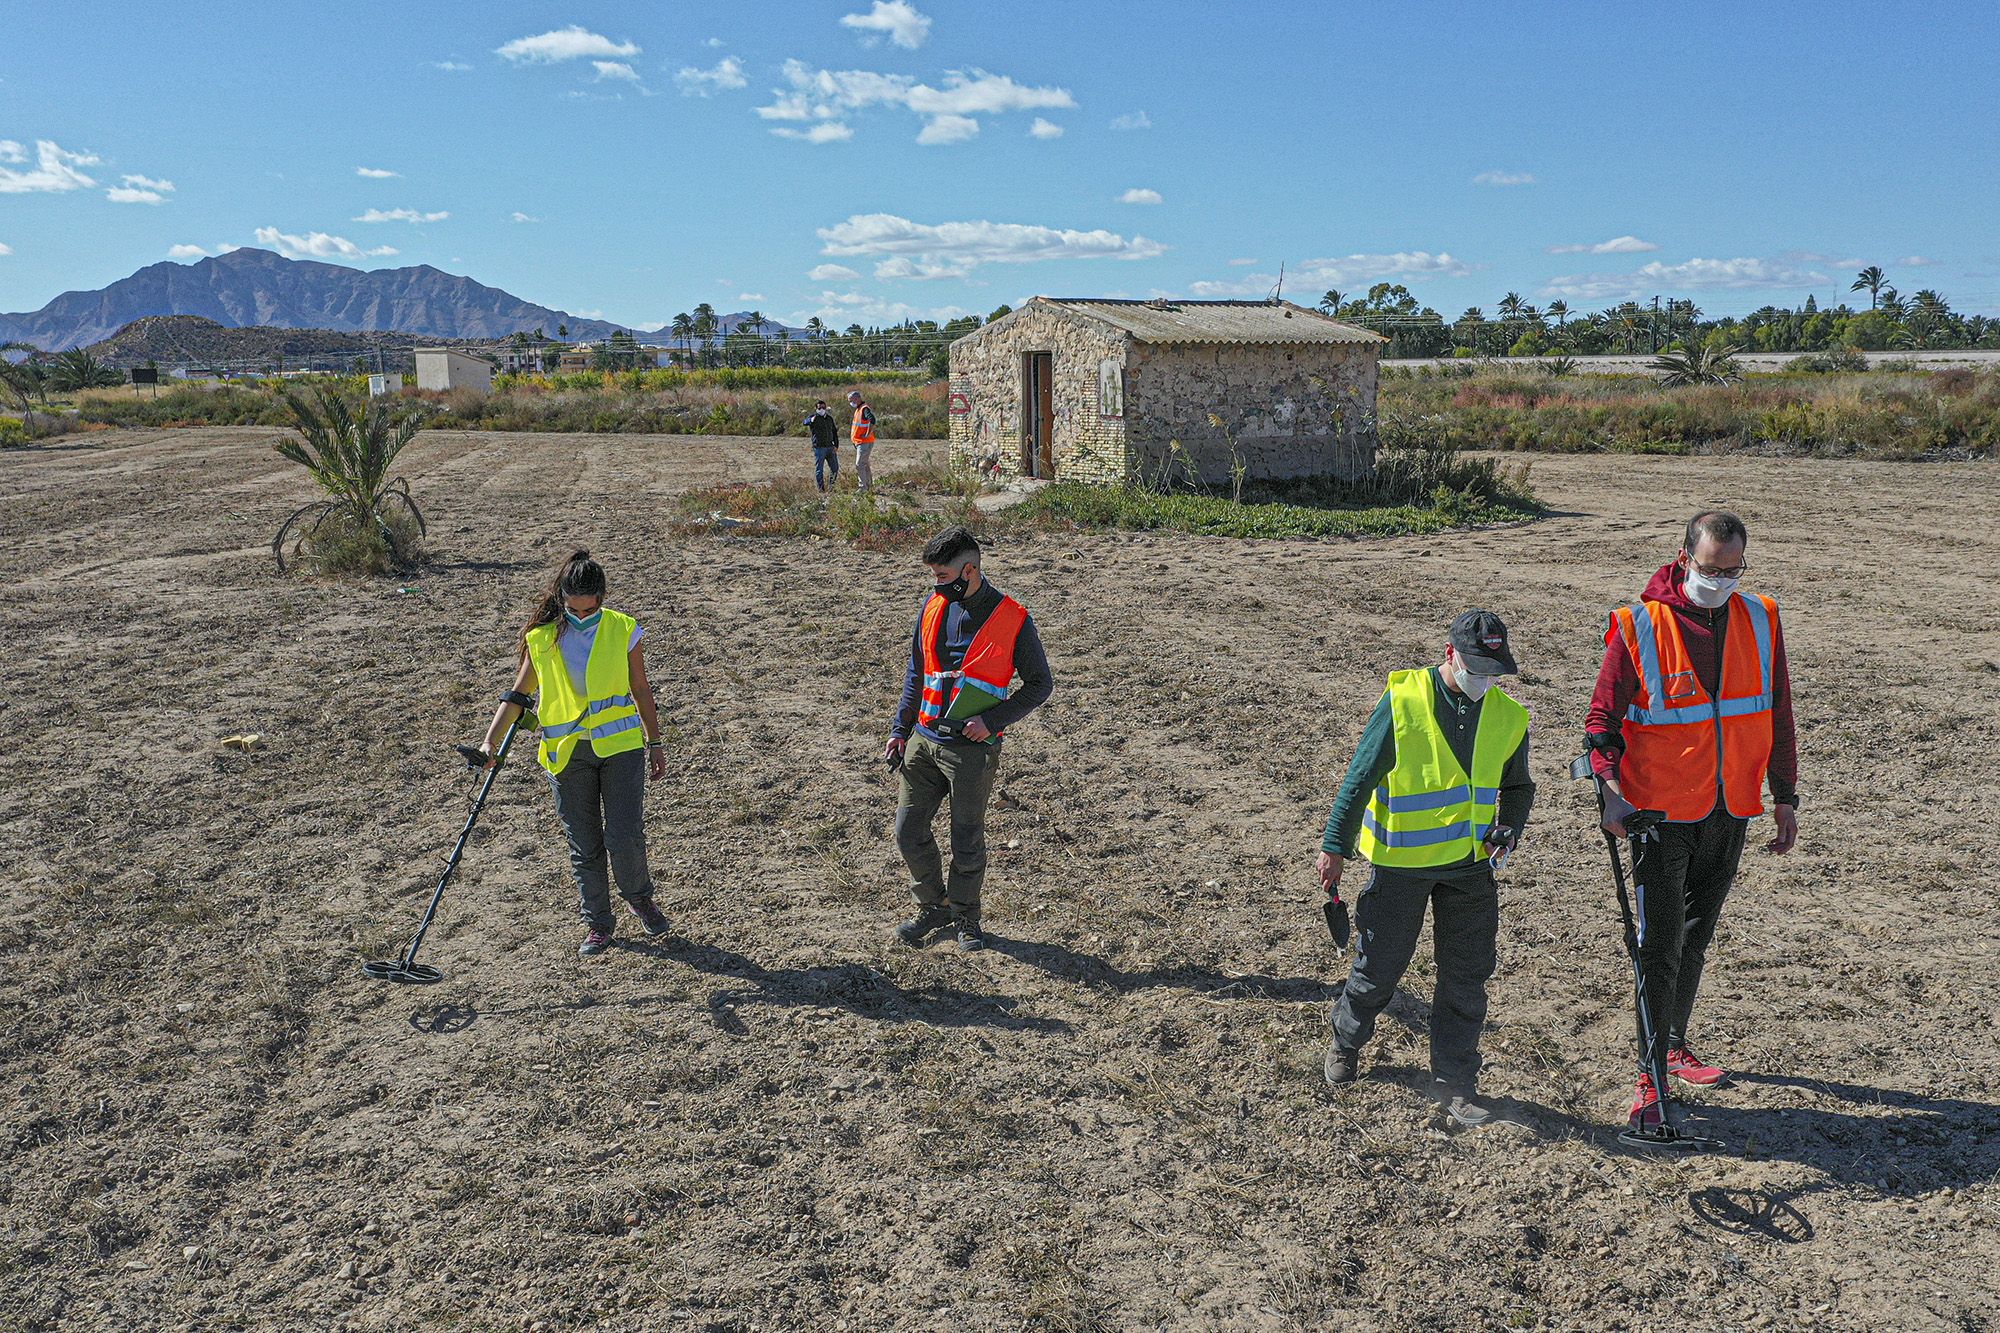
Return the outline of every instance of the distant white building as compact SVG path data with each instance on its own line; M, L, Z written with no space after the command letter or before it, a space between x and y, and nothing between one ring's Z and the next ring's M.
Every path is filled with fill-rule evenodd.
M421 390L445 390L468 388L482 394L491 392L494 364L485 358L448 348L419 348L414 351L417 387Z

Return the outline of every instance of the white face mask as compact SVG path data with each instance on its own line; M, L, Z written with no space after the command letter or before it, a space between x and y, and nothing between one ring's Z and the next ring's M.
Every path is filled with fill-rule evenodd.
M1707 609L1714 609L1723 606L1734 592L1740 580L1736 577L1722 578L1705 575L1690 565L1685 572L1684 586L1689 599L1697 605Z
M1491 675L1481 675L1469 672L1461 664L1456 671L1460 690L1470 700L1479 701L1487 691L1499 678Z

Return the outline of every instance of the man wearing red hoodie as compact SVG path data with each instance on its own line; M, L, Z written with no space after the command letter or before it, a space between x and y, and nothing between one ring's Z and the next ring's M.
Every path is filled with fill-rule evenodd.
M1709 944L1743 852L1750 819L1763 813L1762 792L1768 781L1777 833L1766 850L1788 853L1797 841L1798 772L1792 699L1784 642L1775 599L1737 589L1746 567L1747 529L1734 513L1706 510L1689 522L1677 559L1654 574L1639 602L1613 612L1587 722L1590 734L1613 739L1592 748L1593 766L1608 788L1603 827L1622 838L1625 817L1637 809L1662 809L1668 820L1637 851L1639 950L1654 1036L1670 1076L1700 1087L1721 1083L1728 1075L1694 1055L1686 1037ZM1655 1128L1663 1115L1650 1073L1652 1052L1642 1049L1631 1125Z

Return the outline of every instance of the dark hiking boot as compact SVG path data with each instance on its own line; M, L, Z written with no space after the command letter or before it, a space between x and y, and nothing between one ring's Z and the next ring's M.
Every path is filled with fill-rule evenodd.
M578 954L582 957L595 957L607 951L611 944L613 936L610 931L591 928L578 948Z
M669 923L663 912L659 909L652 895L630 901L627 905L629 909L640 921L646 935L654 937L666 935L669 931Z
M955 927L958 946L961 951L969 952L987 948L987 941L981 926L978 912L954 908L951 913Z
M1434 1096L1443 1119L1455 1128L1476 1129L1492 1123L1495 1117L1493 1111L1469 1090L1438 1082L1435 1086Z
M919 947L933 932L952 922L952 914L945 904L919 905L917 913L910 919L898 925L894 932L902 942L912 947Z
M1330 1086L1340 1087L1355 1082L1358 1076L1359 1051L1342 1047L1336 1042L1330 1046L1324 1060L1324 1078Z

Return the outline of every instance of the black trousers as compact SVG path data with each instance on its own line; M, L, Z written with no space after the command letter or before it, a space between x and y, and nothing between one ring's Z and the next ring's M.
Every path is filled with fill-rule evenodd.
M1660 824L1657 838L1636 844L1635 905L1639 928L1639 951L1655 1039L1667 1049L1684 1044L1704 967L1721 909L1733 883L1744 847L1749 821L1732 815L1719 801L1716 809L1701 822ZM1645 1050L1641 1033L1641 1069L1650 1068L1651 1053Z
M1375 868L1369 885L1353 905L1357 952L1332 1022L1337 1045L1358 1050L1371 1037L1378 1015L1388 1006L1419 942L1427 905L1431 912L1436 973L1430 1028L1430 1054L1433 1077L1463 1092L1472 1092L1480 1065L1478 1042L1487 1010L1486 984L1495 969L1498 919L1498 888L1488 868L1455 869L1441 876L1427 876L1423 871Z

